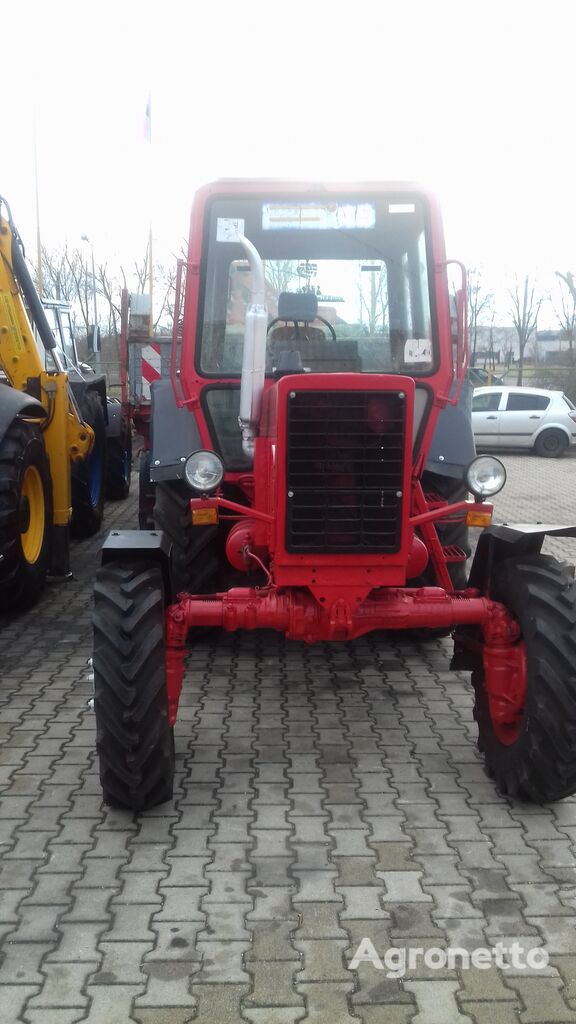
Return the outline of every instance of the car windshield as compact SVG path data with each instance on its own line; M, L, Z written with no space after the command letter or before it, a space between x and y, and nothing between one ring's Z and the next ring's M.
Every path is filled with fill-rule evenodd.
M430 374L436 367L436 338L432 329L425 205L414 196L356 197L309 199L264 200L241 197L214 200L208 222L205 259L199 370L208 375L235 376L241 371L246 311L251 295L251 271L236 233L243 233L257 249L264 263L269 324L266 371L272 372L287 353L294 354L305 371L324 372L340 371L409 373L412 377ZM295 306L314 310L314 320L278 319L279 314Z

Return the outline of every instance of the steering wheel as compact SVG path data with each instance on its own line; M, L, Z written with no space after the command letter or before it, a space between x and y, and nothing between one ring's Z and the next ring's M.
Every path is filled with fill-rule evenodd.
M286 321L279 317L275 317L270 323L267 330L267 335L275 325L280 322L287 324L292 322L298 333L299 327L299 323L305 323L304 321ZM335 331L332 325L327 320L320 316L316 316L315 320L320 321L329 331L333 340L336 341L337 339Z

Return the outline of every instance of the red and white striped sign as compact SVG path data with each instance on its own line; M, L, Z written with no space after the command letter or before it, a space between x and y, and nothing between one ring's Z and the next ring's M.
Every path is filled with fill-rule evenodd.
M142 382L142 397L150 400L151 396L150 386L153 381L160 379L161 375L161 349L159 344L150 344L142 348L141 364Z

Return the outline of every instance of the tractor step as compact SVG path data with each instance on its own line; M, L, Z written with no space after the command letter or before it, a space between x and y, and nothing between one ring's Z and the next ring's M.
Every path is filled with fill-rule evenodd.
M428 510L437 509L443 507L448 507L448 501L440 495L434 492L426 492L424 496Z
M462 563L466 561L468 557L466 553L461 548L456 545L448 545L443 547L443 553L446 563Z

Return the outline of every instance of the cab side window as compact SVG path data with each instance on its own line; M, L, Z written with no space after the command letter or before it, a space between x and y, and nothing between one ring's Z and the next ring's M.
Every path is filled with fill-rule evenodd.
M480 412L497 411L500 404L501 392L493 392L489 393L477 394L473 396L472 407L472 412Z

